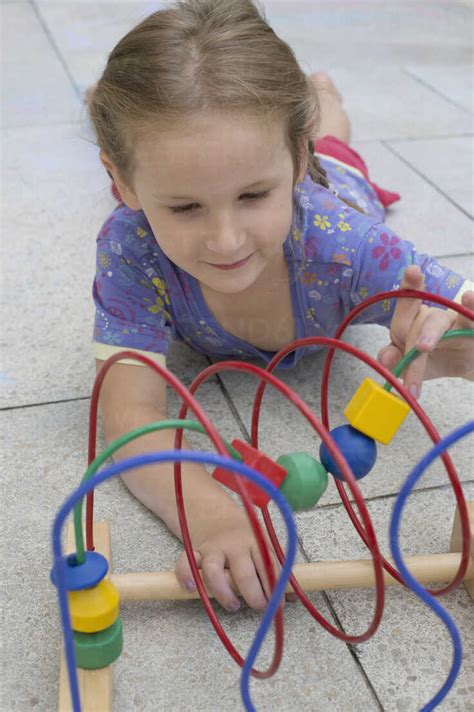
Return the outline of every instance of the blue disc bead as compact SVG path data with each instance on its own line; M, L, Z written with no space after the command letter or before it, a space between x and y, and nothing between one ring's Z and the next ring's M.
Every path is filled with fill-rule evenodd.
M377 447L374 440L349 425L345 425L337 427L330 432L337 445L339 450L346 460L356 479L360 479L366 476L370 471L375 463L377 455ZM339 480L343 481L344 479L341 472L337 466L335 461L330 454L328 449L323 442L320 448L320 459L326 470Z
M76 554L74 553L62 558L65 563L66 589L69 591L75 591L87 588L91 588L100 582L105 576L108 570L108 563L106 558L100 553L93 551L85 551L85 559L83 563L77 564ZM54 585L57 586L57 575L56 566L54 566L51 572L51 579Z

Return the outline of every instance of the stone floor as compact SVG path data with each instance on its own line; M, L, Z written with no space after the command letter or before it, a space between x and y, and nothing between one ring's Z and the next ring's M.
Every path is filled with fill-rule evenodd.
M53 710L56 706L60 636L55 592L49 582L51 522L60 504L78 483L86 465L88 405L94 370L89 344L93 311L90 295L96 231L114 205L81 104L85 89L97 78L114 43L141 18L165 4L151 1L0 0L2 19L3 218L2 249L4 342L2 356L0 417L5 438L2 478L3 629L1 711ZM375 181L402 194L403 200L389 213L386 223L420 248L473 279L472 234L472 2L465 0L268 0L263 3L273 28L293 47L305 71L329 70L343 93L353 124L353 144L365 157ZM370 642L351 648L326 634L298 603L286 608L286 648L281 668L272 680L251 682L252 696L257 710L382 710L412 712L428 701L445 679L453 654L442 624L411 593L391 587L381 628ZM158 710L232 712L240 710L239 670L217 640L199 602L123 604L125 651L114 667L114 712ZM179 542L115 480L97 492L96 515L111 521L114 571L171 570L181 548ZM437 464L422 478L410 500L402 527L402 548L406 554L447 552L455 501L445 473ZM387 530L394 498L412 466L430 443L412 417L392 445L381 453L375 472L361 483L383 552L388 553ZM297 515L300 561L365 557L364 549L347 519L334 487L329 488L316 510ZM255 382L239 374L228 374L204 387L201 400L225 435L238 437L248 427ZM442 600L462 631L465 657L460 677L441 709L474 711L474 621L472 601L463 587ZM442 435L449 433L472 413L474 387L459 379L426 383L421 402ZM260 443L270 455L311 446L309 429L269 393L265 396ZM362 632L373 612L373 590L327 591L313 597L324 616L347 632ZM341 423L343 406L360 381L362 370L339 359L331 387L332 421ZM282 377L317 408L322 361L317 356ZM235 645L245 654L258 620L252 611L221 615ZM168 366L187 384L209 361L182 347L175 347ZM472 450L464 440L451 451L467 497L474 500ZM352 328L350 340L372 355L386 340L386 331L378 326Z

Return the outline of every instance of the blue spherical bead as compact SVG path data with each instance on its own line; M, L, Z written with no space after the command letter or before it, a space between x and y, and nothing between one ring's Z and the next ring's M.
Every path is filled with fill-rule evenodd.
M369 473L375 463L377 455L377 447L375 441L361 432L349 425L343 425L332 430L331 434L337 445L339 450L346 460L356 479L360 479ZM324 443L322 443L320 449L320 459L326 470L339 480L344 480L342 474Z

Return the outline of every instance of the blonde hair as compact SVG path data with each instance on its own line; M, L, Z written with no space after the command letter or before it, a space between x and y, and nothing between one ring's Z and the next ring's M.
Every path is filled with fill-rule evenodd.
M312 82L301 69L291 48L276 35L253 0L179 0L167 9L161 10L149 16L122 38L110 54L104 71L97 84L87 92L87 102L98 145L114 164L125 184L132 186L135 168L133 146L152 126L165 128L178 124L197 112L212 110L244 112L258 116L262 120L276 118L285 121L287 142L293 159L295 184L307 154L308 164L307 172L315 182L328 187L325 170L320 166L311 138L316 136L319 124L320 112L317 92Z

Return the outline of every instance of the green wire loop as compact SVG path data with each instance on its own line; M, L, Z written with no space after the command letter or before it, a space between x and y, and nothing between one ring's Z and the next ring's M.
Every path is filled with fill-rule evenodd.
M81 483L86 481L96 474L98 470L104 462L112 456L115 452L126 444L143 435L162 430L171 429L177 429L190 430L206 434L206 431L200 423L196 421L175 419L177 420L164 420L153 422L135 429L118 438L109 444L94 460L89 466L82 479ZM74 508L74 526L76 546L76 564L82 564L85 560L85 555L82 525L83 498ZM222 439L228 451L232 458L241 461L243 457L228 442Z
M413 348L400 360L392 371L393 375L398 378L407 367L422 353L415 348ZM463 336L474 337L474 329L454 329L446 332L441 338L441 340L446 340L452 338ZM386 391L391 391L392 387L387 381L383 387Z

